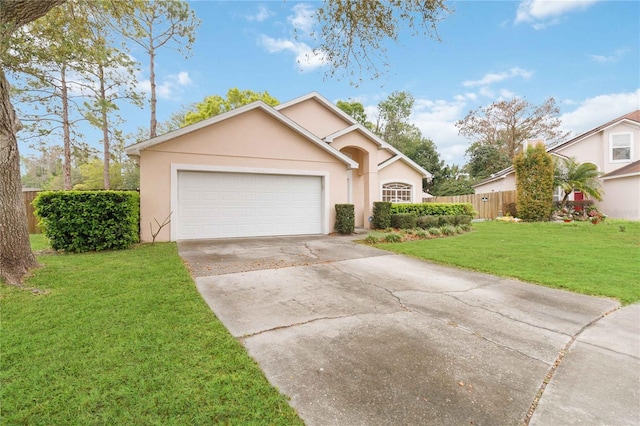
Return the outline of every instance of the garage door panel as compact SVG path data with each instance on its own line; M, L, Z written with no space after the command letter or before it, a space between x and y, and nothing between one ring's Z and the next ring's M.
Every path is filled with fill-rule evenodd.
M317 176L305 176L179 171L178 176L178 194L177 239L187 239L280 235L313 234L322 233L322 178Z

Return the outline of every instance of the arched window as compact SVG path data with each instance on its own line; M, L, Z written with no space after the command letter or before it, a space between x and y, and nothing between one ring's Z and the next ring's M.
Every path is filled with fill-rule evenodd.
M413 199L412 194L412 186L408 184L397 182L392 183L383 184L382 189L382 201L386 201L396 203L411 203Z

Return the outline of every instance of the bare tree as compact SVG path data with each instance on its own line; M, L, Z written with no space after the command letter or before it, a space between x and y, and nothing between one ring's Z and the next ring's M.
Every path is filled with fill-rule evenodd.
M566 138L570 134L561 130L561 121L558 117L559 109L556 105L554 98L550 97L545 102L538 106L534 105L523 99L515 98L510 100L495 102L486 107L470 111L464 119L458 121L456 125L459 129L459 134L473 141L475 147L490 146L496 147L510 159L514 158L522 149L523 142L530 139L539 138L549 143Z
M63 3L65 0L0 0L0 59L2 63L0 70L0 279L11 285L20 285L22 278L30 268L37 266L36 258L30 248L26 212L24 205L21 187L20 162L16 136L22 125L16 114L10 99L10 86L6 78L4 70L5 66L4 59L10 45L9 41L14 31L46 14L50 9Z

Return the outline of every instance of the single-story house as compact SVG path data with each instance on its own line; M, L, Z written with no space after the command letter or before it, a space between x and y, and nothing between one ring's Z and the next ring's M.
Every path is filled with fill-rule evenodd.
M595 164L602 175L600 179L603 191L603 200L596 203L597 207L609 217L632 220L640 220L640 110L636 110L547 149L550 154L557 157L574 158L581 163L589 162ZM476 194L515 190L516 186L514 167L509 167L474 185ZM570 195L570 200L583 199L581 192ZM563 195L559 187L554 198L561 199Z
M307 234L327 234L333 232L335 221L335 204L348 203L355 206L355 226L368 227L374 201L412 202L421 203L423 193L422 180L431 178L430 173L374 134L321 95L314 92L274 107L258 101L180 129L127 147L125 152L137 161L140 168L141 241L151 241L150 223L157 230L156 219L160 222L170 214L170 225L162 229L156 240L161 241L174 240Z

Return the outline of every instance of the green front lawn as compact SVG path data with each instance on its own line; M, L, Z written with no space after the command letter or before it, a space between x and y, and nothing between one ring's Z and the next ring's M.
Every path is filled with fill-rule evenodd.
M379 244L377 247L435 262L517 279L525 281L587 294L617 298L626 305L640 300L640 222L607 221L596 226L588 222L556 223L508 223L496 221L474 223L474 231L460 236L392 244Z
M47 292L41 294L2 285L0 297L1 303L0 403L2 424L161 424L303 424L282 395L270 385L256 364L216 318L198 293L193 282L177 254L176 244L169 243L140 245L128 250L80 254L40 254L39 261L44 265L27 281L27 285ZM40 249L45 248L46 240L36 235L33 243Z

